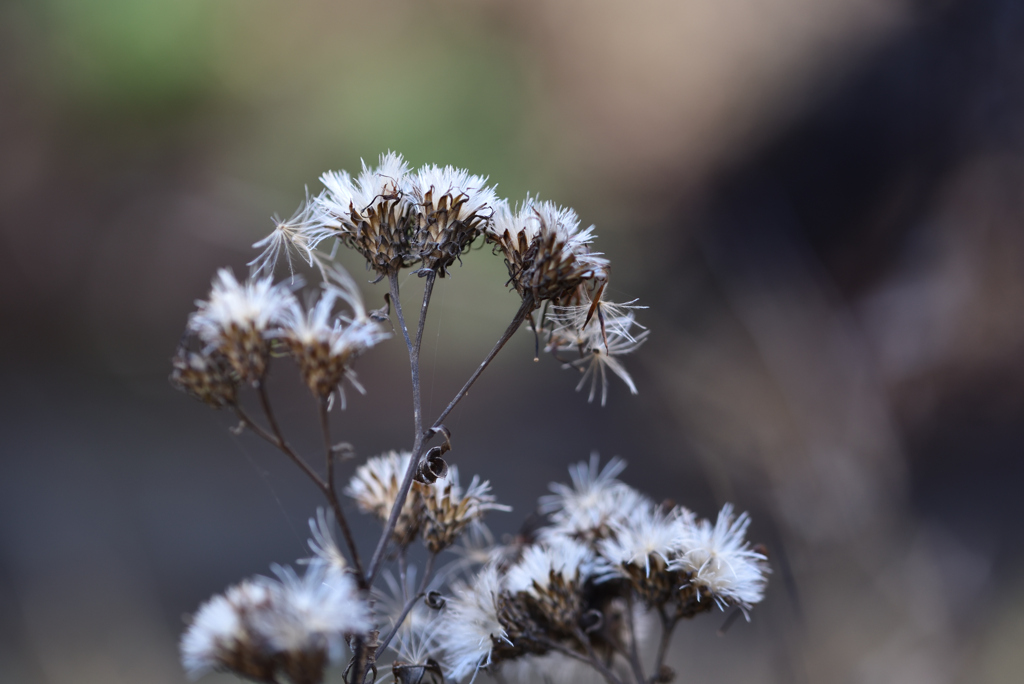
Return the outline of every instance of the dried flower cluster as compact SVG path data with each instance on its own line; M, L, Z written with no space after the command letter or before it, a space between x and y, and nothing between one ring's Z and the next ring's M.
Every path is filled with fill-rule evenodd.
M768 570L766 555L751 548L744 538L750 520L744 515L734 517L731 505L725 505L714 525L679 507L665 509L614 477L623 469L623 462L615 458L600 472L596 458L573 468L573 486L552 484L553 495L542 500L541 507L551 512L549 524L539 530L533 542L508 554L500 551L470 581L456 586L441 616L435 654L453 679L461 679L483 668L502 669L515 660L538 661L556 655L568 656L579 668L593 667L606 678L618 676L608 662L626 668L637 637L634 623L643 620L647 611L660 616L663 630L669 634L677 621L717 608L735 607L745 613L762 599ZM537 671L526 662L509 668L510 674ZM669 678L659 657L658 677Z
M568 367L577 368L583 375L578 390L590 383L589 398L592 402L600 385L603 405L607 398L607 370L622 379L633 393L637 392L632 380L617 357L634 352L646 339L647 331L633 334L635 305L610 303L602 298L609 278L609 261L591 249L595 227L583 228L575 210L529 196L514 208L486 185L488 179L458 168L427 165L413 171L398 154L388 153L373 168L364 164L361 173L354 178L345 171L325 173L321 178L325 190L310 199L287 221L279 221L273 234L255 244L264 250L251 264L256 273L270 273L281 256L294 254L324 271L330 257L317 249L332 238L358 251L380 278L390 277L403 268L419 265L419 274L444 277L453 264L481 237L503 256L508 269L509 283L521 297L527 314L540 309L532 318L532 328L545 338L544 348Z
M430 165L413 171L399 155L389 153L354 177L343 171L323 174L324 189L255 246L262 249L244 282L227 269L218 271L208 298L198 301L172 363L171 383L212 407L233 411L245 430L275 446L315 484L327 502L310 521L310 556L303 573L275 566L275 578L249 579L206 601L195 614L181 642L182 663L193 678L215 669L267 684L320 684L329 665L343 665L346 684L391 680L405 684L465 680L485 669L519 681L577 678L584 670L612 684L664 682L672 678L663 661L675 623L713 608L747 610L762 599L768 570L765 556L744 541L749 519L725 506L714 525L679 507L660 506L617 479L625 464L615 458L600 471L596 457L571 469L572 485L555 484L538 505L546 524L513 544L498 546L482 521L486 512L512 510L496 501L489 482L474 476L465 489L444 456L452 450L451 432L442 423L511 336L526 322L546 351L581 374L580 386L606 403L609 373L618 376L634 394L637 388L618 357L635 351L649 334L635 319L639 305L604 300L610 263L592 249L593 227L582 229L575 211L529 197L513 209L480 177L460 169ZM433 424L423 421L419 373L420 344L433 288L478 240L503 257L521 306L503 335ZM332 440L330 411L347 383L363 393L352 366L359 357L394 334L407 343L414 401L412 447L371 457L349 474L347 486L338 490L338 472L357 447ZM265 377L280 357L289 357L318 409L324 449L321 468L291 446L275 416ZM385 307L368 312L356 283L320 248L327 244L355 249L388 288ZM426 281L418 323L407 325L402 308L399 271L413 266ZM361 555L348 521L347 505L379 520L384 529L371 556ZM651 615L661 618L662 641L650 678L644 674L639 645L650 634ZM315 292L302 293L303 282L293 271L295 254L323 279ZM274 283L273 270L284 256L292 279ZM255 418L244 405L254 392L262 415ZM457 559L435 572L436 560L446 552ZM409 562L417 553L426 559L419 568ZM397 565L397 579L385 566ZM390 595L376 585L383 578Z

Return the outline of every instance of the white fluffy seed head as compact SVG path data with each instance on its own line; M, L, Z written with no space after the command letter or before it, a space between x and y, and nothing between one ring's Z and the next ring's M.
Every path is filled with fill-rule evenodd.
M494 639L508 641L507 634L498 618L498 599L502 589L502 583L495 565L486 565L469 584L455 583L451 597L447 601L437 633L437 640L442 652L446 672L454 680L460 680L475 673L479 669L490 664Z
M744 538L750 521L746 512L734 518L732 504L726 504L722 509L714 525L705 519L686 525L678 541L678 558L673 564L673 568L692 574L691 584L700 591L710 595L721 606L735 604L745 608L762 601L767 580L766 574L769 570L764 555L753 550Z
M548 486L553 494L540 497L540 512L551 514L551 526L542 531L544 538L559 537L592 540L608 536L612 526L618 523L631 511L641 506L649 505L647 498L616 478L626 467L625 461L617 457L613 458L601 470L598 453L593 453L588 463L582 461L570 467L571 486L560 483L553 483Z

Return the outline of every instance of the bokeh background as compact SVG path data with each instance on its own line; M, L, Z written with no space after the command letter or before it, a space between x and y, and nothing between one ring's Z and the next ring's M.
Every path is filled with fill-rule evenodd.
M719 638L720 614L680 628L672 659L682 682L1012 682L1024 671L1024 465L1024 6L1015 0L507 0L274 2L269 0L8 0L0 6L0 595L0 680L14 684L183 683L176 646L185 614L230 583L305 555L306 519L321 502L299 473L250 435L231 435L232 421L168 387L169 360L189 312L221 264L241 273L274 214L288 215L325 169L349 169L394 148L414 163L452 163L489 176L513 200L530 191L576 208L613 264L612 297L641 299L651 341L627 362L641 391L636 398L616 383L605 409L572 392L577 379L548 358L532 364L532 337L517 337L451 418L455 463L488 479L516 512L489 517L497 535L513 533L550 482L594 450L628 459L627 482L710 516L726 500L753 514L752 536L771 550L773 575L765 603ZM483 248L438 287L424 349L427 415L437 414L517 308L499 259ZM393 340L361 360L358 374L370 391L334 417L336 431L364 457L411 442L407 370L402 345ZM313 405L284 361L274 368L273 388L287 429L299 447L317 448ZM364 548L375 539L375 524L359 519ZM380 305L383 287L366 285L367 301ZM412 302L420 282L405 282Z

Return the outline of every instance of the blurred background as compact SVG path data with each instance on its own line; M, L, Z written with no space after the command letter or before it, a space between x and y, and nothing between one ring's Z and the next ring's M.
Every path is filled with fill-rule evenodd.
M354 169L390 148L419 163L457 164L489 177L512 200L531 192L575 207L613 263L612 299L640 298L651 340L627 361L641 394L614 382L605 409L572 392L577 378L547 357L534 364L531 335L517 337L448 422L463 477L478 472L515 511L488 518L497 535L513 533L548 485L593 450L627 459L626 482L710 516L727 500L753 515L750 537L770 548L773 572L766 601L719 638L720 613L682 626L671 659L681 682L1012 682L1024 671L1024 464L1024 6L1016 0L498 0L307 2L256 0L8 0L0 6L0 359L0 680L14 684L184 683L176 649L185 614L232 582L305 555L306 521L321 501L299 473L251 435L233 436L231 421L168 386L169 359L194 303L222 264L241 274L275 213L288 216L325 169ZM427 416L436 415L504 328L517 306L500 260L485 247L437 287L423 353ZM335 433L364 457L412 443L404 346L394 339L362 359L357 370L369 393L333 416ZM287 362L279 362L271 383L287 431L300 448L317 449L314 406ZM371 307L381 306L383 289L347 254ZM378 528L360 518L361 544L371 546ZM412 303L421 282L404 281Z

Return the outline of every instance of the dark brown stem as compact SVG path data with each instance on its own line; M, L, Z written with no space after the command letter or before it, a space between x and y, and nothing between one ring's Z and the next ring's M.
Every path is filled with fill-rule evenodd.
M443 421L465 395L493 359L518 329L528 314L533 310L534 306L532 295L528 294L524 298L520 308L504 333L489 353L440 415L433 424L432 429L436 429L440 427Z
M583 646L586 650L591 663L606 680L611 684L623 684L622 682L608 666L603 663L594 651L587 636L577 627L575 637Z
M326 484L323 480L287 443L273 413L265 385L261 382L258 387L258 394L264 414L274 439L270 441L289 457L322 491L326 491Z
M324 493L331 506L344 538L352 559L357 578L363 578L363 570L358 551L353 536L349 527L337 494L334 473L334 466L335 456L330 433L326 399L320 399L320 421L325 445L326 463L326 487Z

